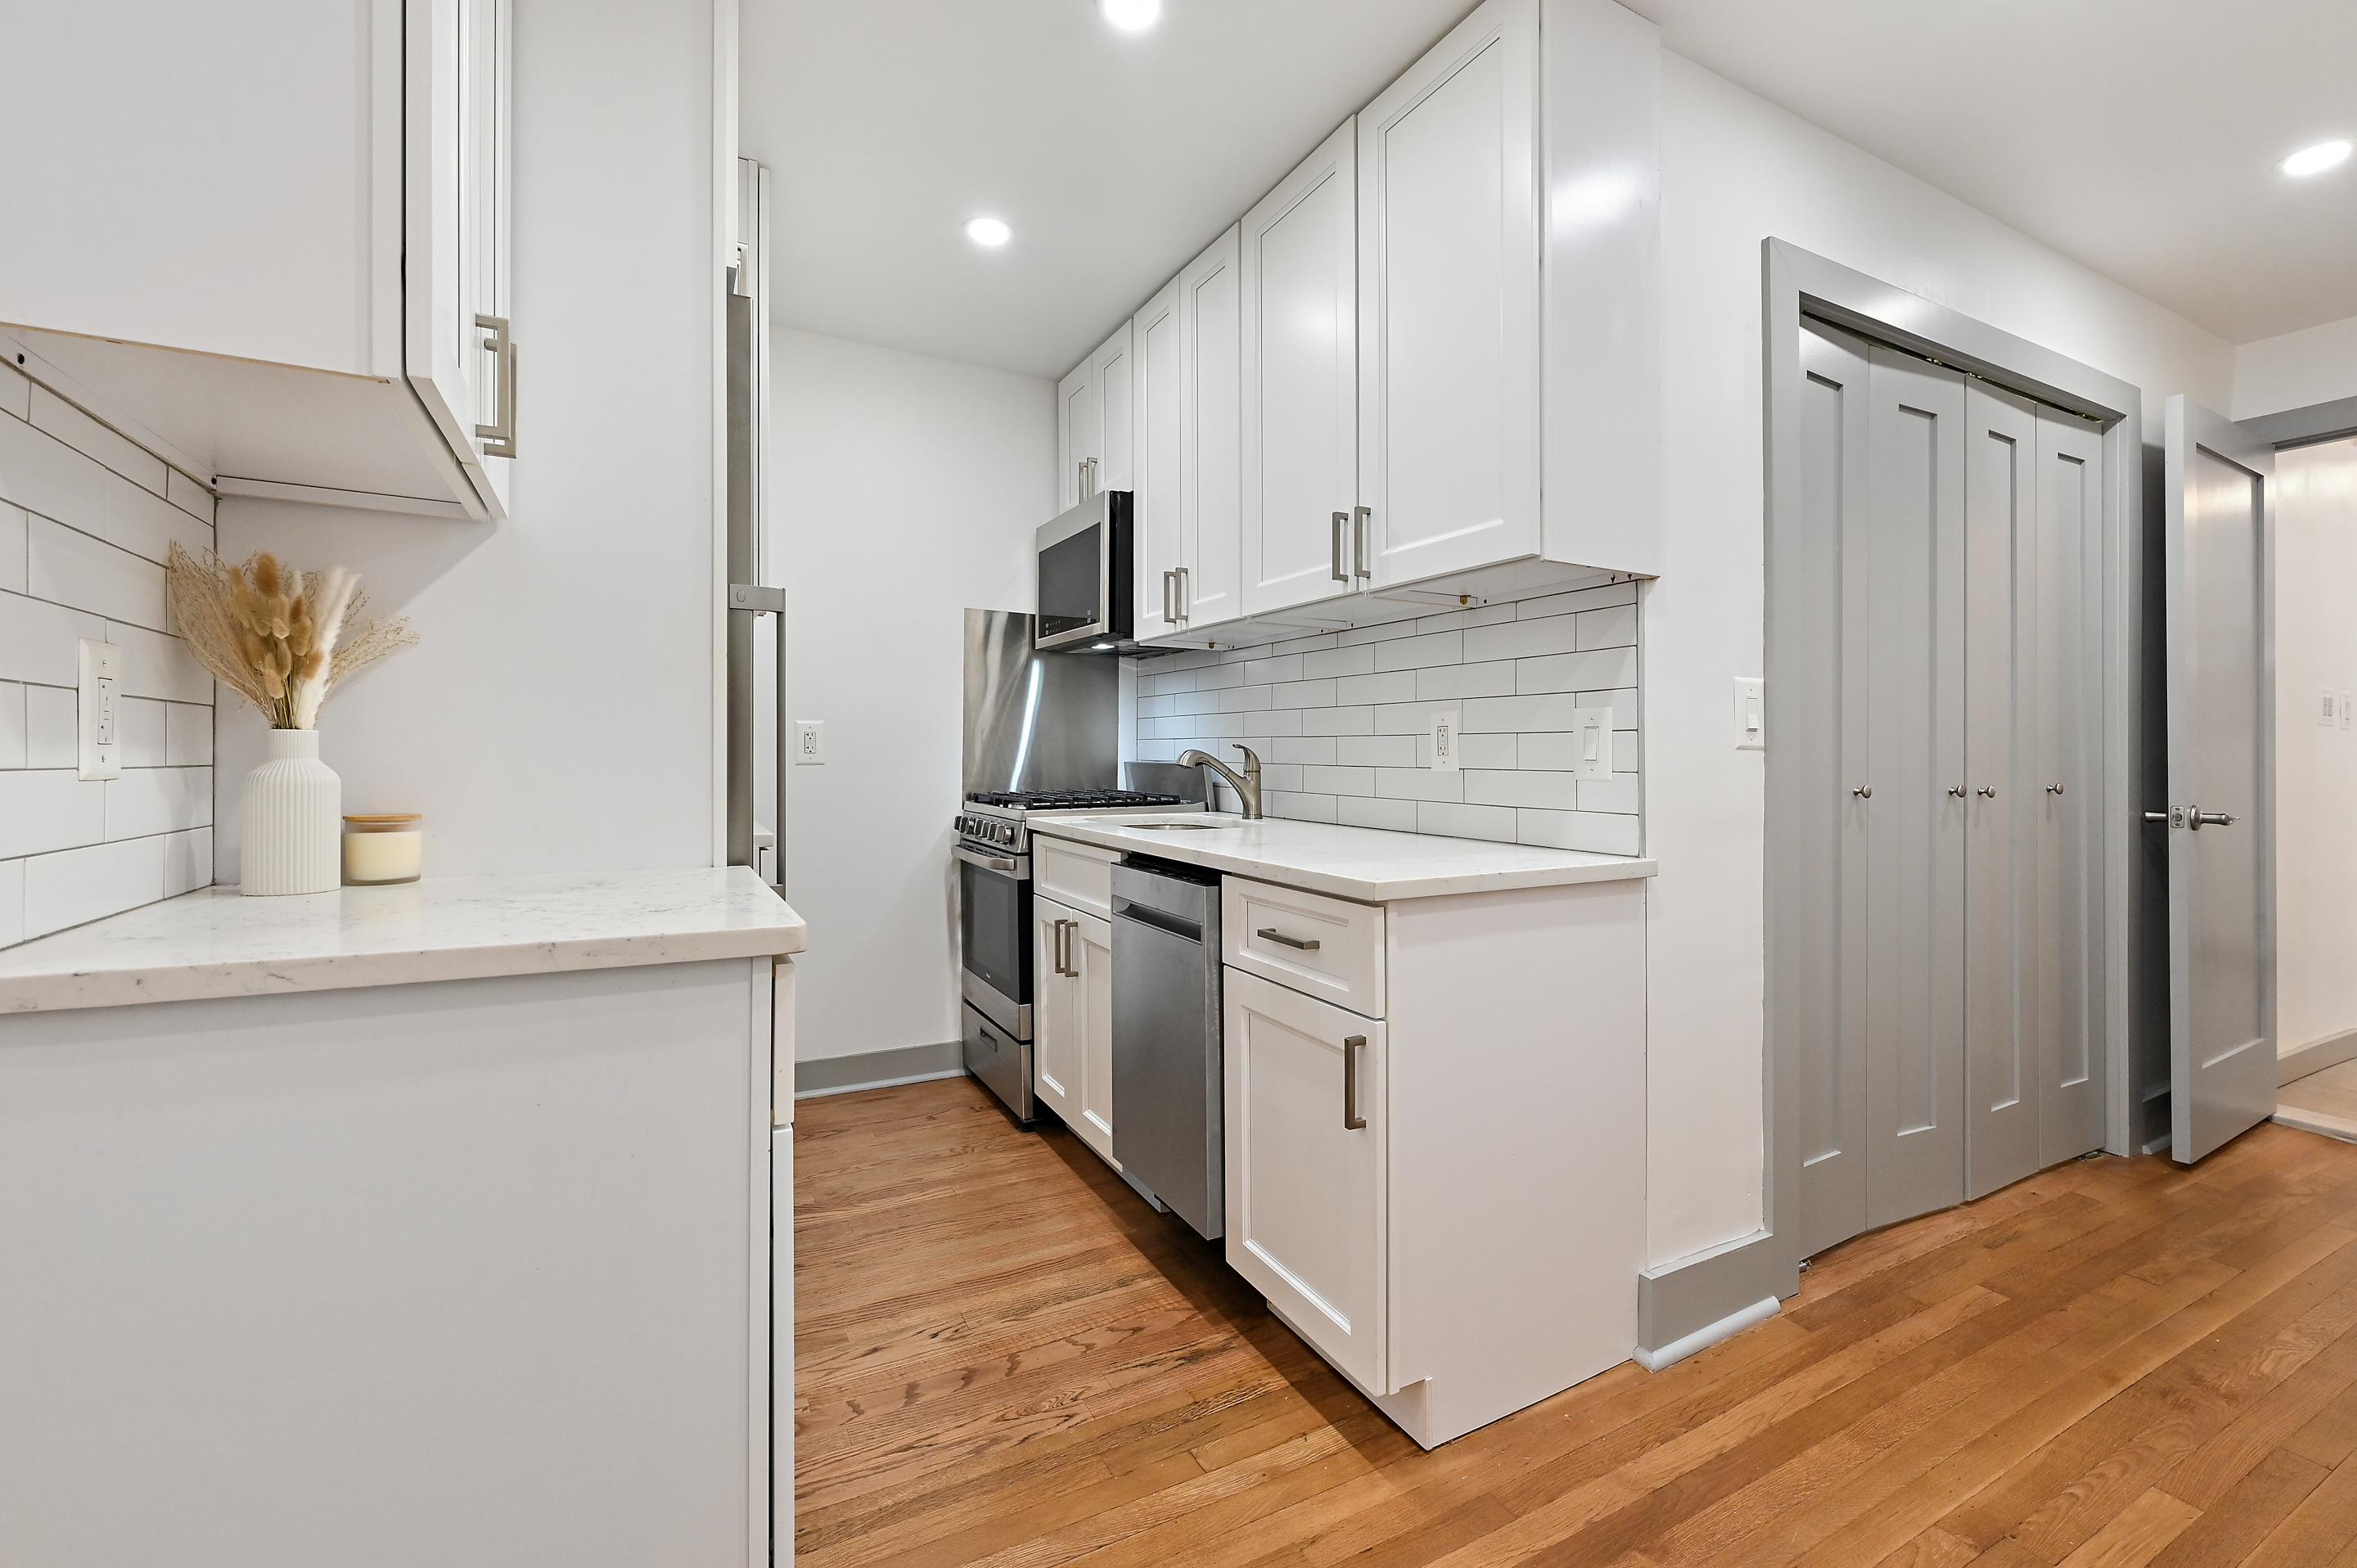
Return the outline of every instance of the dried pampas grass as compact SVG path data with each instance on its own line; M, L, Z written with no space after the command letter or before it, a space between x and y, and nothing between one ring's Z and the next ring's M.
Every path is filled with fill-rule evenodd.
M308 574L290 572L269 553L258 553L241 565L227 564L208 551L190 552L175 542L168 552L167 582L171 609L180 635L201 667L264 713L275 729L313 729L325 697L350 673L418 639L402 619L371 623L358 618L366 601L353 575L339 567Z

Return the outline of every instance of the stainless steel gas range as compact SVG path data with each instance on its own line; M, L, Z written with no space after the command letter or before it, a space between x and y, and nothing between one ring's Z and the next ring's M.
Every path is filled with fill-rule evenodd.
M1051 791L975 791L969 794L955 822L959 876L965 1064L1027 1126L1036 1118L1032 1079L1033 919L1031 873L1031 824L1045 819L1200 810L1173 795L1112 789Z

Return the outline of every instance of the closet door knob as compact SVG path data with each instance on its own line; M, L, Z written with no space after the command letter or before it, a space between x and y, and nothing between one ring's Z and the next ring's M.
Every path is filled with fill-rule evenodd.
M1947 793L1953 798L1962 799L1966 796L1966 789L1964 786L1959 785L1948 788Z
M1991 786L1983 786L1976 792L1983 797L1994 799L1996 794L1996 789Z
M2060 797L2065 793L2065 786L2060 782L2047 787L2048 792Z
M1873 792L1871 785L1863 785L1854 788L1852 793L1856 798L1870 800Z

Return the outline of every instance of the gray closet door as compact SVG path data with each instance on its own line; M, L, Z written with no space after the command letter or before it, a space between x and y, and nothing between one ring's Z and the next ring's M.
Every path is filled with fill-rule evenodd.
M1875 1227L1958 1202L1964 1197L1964 1126L1965 624L1965 382L1963 374L1877 346L1871 349L1868 477L1866 775L1875 793L1867 802L1866 945L1867 1223Z
M1868 800L1856 792L1868 782L1867 712L1873 559L1867 521L1870 349L1863 339L1805 319L1802 325L1801 507L1793 533L1776 555L1773 570L1793 572L1828 613L1788 617L1772 627L1779 687L1808 697L1779 707L1780 742L1770 758L1771 948L1777 957L1770 987L1781 1037L1796 1041L1797 1256L1808 1256L1867 1230L1867 902Z
M2026 814L2025 855L2040 957L2029 1004L2042 1047L2040 1143L2034 1168L2042 1168L2102 1146L2105 1134L2106 1033L2102 999L2104 951L2100 918L2102 848L2093 815L2101 783L2103 717L2103 437L2100 426L2071 413L2043 407L2038 411L2036 496L2039 519L2035 627L2038 662L2046 672L2022 717L2027 768L2020 799Z
M2276 1110L2272 721L2273 447L2180 396L2166 405L2166 563L2169 799L2159 831L2169 834L2172 1158L2190 1165Z

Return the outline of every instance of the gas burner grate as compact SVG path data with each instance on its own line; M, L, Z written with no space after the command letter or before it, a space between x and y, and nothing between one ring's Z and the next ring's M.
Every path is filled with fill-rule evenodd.
M1172 795L1114 789L1110 790L1028 791L979 791L967 794L969 803L1028 811L1086 809L1119 807L1159 807L1182 805L1180 798Z

